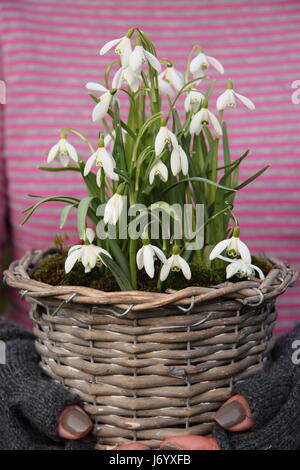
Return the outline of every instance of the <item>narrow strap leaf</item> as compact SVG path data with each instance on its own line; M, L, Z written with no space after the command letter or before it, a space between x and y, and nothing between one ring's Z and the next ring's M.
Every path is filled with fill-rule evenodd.
M111 272L119 286L122 291L129 291L134 289L126 276L118 264L108 256L104 254L101 254L101 258L103 262Z

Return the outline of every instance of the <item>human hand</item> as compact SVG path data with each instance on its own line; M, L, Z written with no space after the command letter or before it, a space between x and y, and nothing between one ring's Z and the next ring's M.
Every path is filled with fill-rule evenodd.
M217 412L215 416L216 424L212 437L184 435L170 437L161 443L160 449L187 450L218 450L222 449L245 450L266 450L270 449L283 450L293 450L300 449L300 364L293 362L292 357L294 352L293 342L300 339L300 324L290 334L280 339L274 348L270 365L266 371L261 373L235 385L233 392L235 393ZM148 448L143 443L132 443L127 445L117 447L116 450L138 450Z
M82 410L80 398L72 394L61 385L51 380L44 375L38 364L39 358L34 346L34 338L32 334L13 324L0 319L0 340L5 342L6 356L5 364L0 364L0 449L11 450L40 450L44 449L63 450L88 450L92 447L81 439L89 433L92 427L92 422L86 413Z

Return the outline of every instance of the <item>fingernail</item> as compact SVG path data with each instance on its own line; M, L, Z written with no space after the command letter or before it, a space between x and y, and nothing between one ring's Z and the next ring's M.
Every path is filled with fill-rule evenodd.
M162 450L179 450L177 449L179 448L174 445L170 444L166 444L164 445L159 449Z
M66 411L62 413L60 423L64 430L74 435L79 436L85 433L91 429L93 425L92 421L84 411L79 408L71 407L66 410Z
M220 408L215 415L215 421L221 426L226 429L228 429L242 422L246 417L246 413L243 406L237 401L233 401L225 405Z

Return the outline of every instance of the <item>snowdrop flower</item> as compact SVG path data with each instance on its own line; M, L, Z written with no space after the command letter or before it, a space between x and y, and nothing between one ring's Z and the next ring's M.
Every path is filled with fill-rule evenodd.
M199 91L195 89L190 91L189 91L186 98L184 102L184 107L186 112L187 112L191 111L195 113L198 110L201 103L205 98L205 96Z
M213 127L215 131L218 136L222 136L222 129L220 124L218 120L214 114L210 111L207 108L207 99L205 98L202 104L202 106L201 110L196 113L193 118L190 125L190 133L193 134L199 134L201 131L204 125L208 125L210 122Z
M172 255L163 266L161 270L160 277L160 279L162 282L166 280L171 270L172 271L178 272L181 270L184 276L187 280L191 279L191 271L189 266L185 259L183 258L179 255L180 251L180 248L176 245L175 244L172 251Z
M230 80L229 79L227 90L223 93L221 94L217 100L217 104L216 104L218 111L221 111L228 107L235 107L236 105L236 101L235 97L239 99L248 109L253 110L255 109L255 106L253 102L248 98L240 94L236 93L233 89L232 81Z
M139 74L141 71L142 65L148 61L153 68L159 73L161 72L161 65L157 58L152 54L148 51L143 48L140 37L137 37L136 45L133 51L129 57L129 66L132 71Z
M171 85L178 91L184 86L184 79L182 74L173 67L173 65L168 65L166 69L161 73L160 73L158 77L158 81L163 81Z
M168 169L166 165L160 160L158 162L154 164L154 165L151 169L149 176L149 180L150 184L153 184L155 176L159 176L160 179L164 182L166 182L168 179Z
M85 273L89 272L95 267L97 263L101 262L101 255L105 254L107 256L111 257L109 253L105 250L93 244L92 243L95 237L95 233L91 228L87 228L83 237L84 245L75 245L69 249L68 256L65 262L65 272L68 273L72 270L76 262L80 261L83 265L85 269Z
M226 269L226 278L228 279L235 275L236 275L241 278L248 278L248 279L254 276L256 270L259 275L260 279L262 280L264 279L264 275L261 269L254 265L253 264L244 262L241 258L237 260L229 260L230 262Z
M199 75L200 75L205 71L208 69L209 65L213 66L219 73L224 74L224 69L221 63L216 59L213 57L205 55L200 47L199 49L199 54L191 61L190 66L190 71L193 75L195 78Z
M101 122L101 120L106 114L112 101L114 94L118 91L115 89L109 90L102 86L101 84L93 82L89 82L86 84L86 88L91 91L103 93L99 98L99 101L96 105L93 110L92 117L93 122Z
M99 146L96 152L92 154L85 164L84 172L84 176L88 176L94 163L99 169L96 176L96 181L99 188L101 185L101 175L102 167L107 177L111 178L112 180L119 181L119 176L114 171L116 164L114 159L111 154L107 151L105 147L103 138L99 138Z
M160 155L164 149L166 144L168 144L172 143L173 148L174 147L178 146L178 142L176 136L168 129L164 120L161 120L161 126L159 131L155 139L155 152L156 156Z
M159 76L158 77L158 85L159 91L162 96L169 96L171 99L175 94L175 92L171 85L165 80Z
M62 133L60 139L57 144L54 145L50 150L48 154L47 161L48 164L54 160L59 159L63 167L68 167L70 157L74 162L78 162L78 155L76 150L67 140L64 135L64 133Z
M187 175L188 171L188 159L186 154L180 145L175 145L177 146L173 146L173 149L171 155L171 169L174 176L178 175L182 170L183 175Z
M227 255L231 256L233 258L240 256L243 262L249 264L251 263L251 254L249 249L245 243L240 240L239 235L239 227L235 227L233 232L233 236L231 238L220 241L213 249L210 254L209 259L212 260L220 256L222 252L226 250Z
M116 193L110 198L106 204L104 211L104 224L110 223L108 224L116 225L126 204L127 198L123 193L125 188L125 184L123 183L118 186Z
M163 264L167 263L167 260L162 250L157 247L150 244L148 237L142 237L143 245L137 253L136 258L137 266L140 271L144 267L145 270L150 278L153 278L155 273L154 262L157 257Z
M100 51L100 55L104 55L106 53L115 46L115 53L120 55L120 59L121 61L122 67L124 67L128 66L129 62L129 58L132 51L131 43L130 38L133 34L133 30L129 30L126 36L116 39L112 40L108 42L102 47Z
M116 88L120 88L122 83L123 82L124 82L130 87L133 92L137 91L139 87L139 75L133 71L132 71L130 67L121 67L115 74L112 81L112 85L113 89Z

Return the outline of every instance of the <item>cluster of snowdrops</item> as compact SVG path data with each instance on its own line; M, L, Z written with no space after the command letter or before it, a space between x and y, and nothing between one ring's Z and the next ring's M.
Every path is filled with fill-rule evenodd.
M249 150L237 158L232 158L223 113L226 108L235 106L238 100L250 110L256 109L253 102L248 98L236 92L231 80L227 80L227 89L216 99L216 110L212 111L208 108L216 81L207 74L213 72L224 74L224 68L216 58L206 55L199 45L194 46L188 58L185 74L175 68L169 59L158 59L154 45L143 31L133 27L124 37L112 40L101 48L100 56L114 49L117 58L110 63L104 74L105 86L99 83L90 82L85 85L95 105L92 112L93 122L99 124L96 149L82 132L68 128L62 129L60 139L49 151L47 163L58 160L62 166L57 168L43 167L46 171L80 171L89 195L80 200L67 196L44 197L27 209L26 221L41 203L58 200L64 204L59 224L62 229L72 209L77 210L78 233L82 242L70 248L65 264L66 273L70 272L78 262L83 264L86 273L99 266L111 271L122 289L133 289L137 287L138 270L144 269L151 279L158 272L158 283L159 287L172 271L181 271L186 279L191 279L193 263L208 264L216 258L227 262L226 277L238 276L248 278L255 276L255 270L262 279L263 272L251 263L251 254L245 243L240 240L240 228L233 211L234 198L238 190L250 183L263 172L266 167L239 184L239 166L248 154ZM104 205L102 224L117 226L123 211L139 203L150 209L155 205L172 215L171 208L174 203L183 205L189 203L193 209L197 203L204 204L204 246L191 251L187 249L187 240L170 236L168 241L162 236L156 240L151 239L151 219L145 225L138 239L97 237L95 229L99 221L98 206ZM87 144L90 154L83 160L68 139L68 134L76 135ZM120 94L127 95L129 105L126 111L126 120L120 109ZM196 234L199 227L193 227Z

